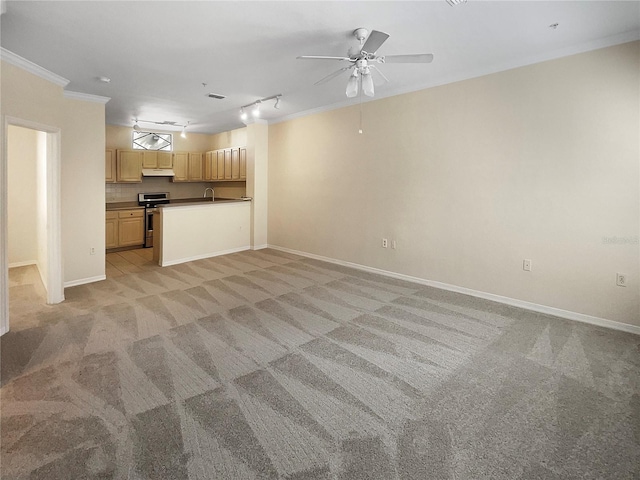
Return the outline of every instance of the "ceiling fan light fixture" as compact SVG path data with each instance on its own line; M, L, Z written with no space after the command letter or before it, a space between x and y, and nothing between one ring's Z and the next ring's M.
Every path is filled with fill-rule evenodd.
M356 96L358 92L358 73L356 69L355 68L352 74L349 78L347 85L346 92L347 97L351 98Z
M362 86L363 92L366 96L373 97L374 95L374 86L372 76L369 70L362 75Z

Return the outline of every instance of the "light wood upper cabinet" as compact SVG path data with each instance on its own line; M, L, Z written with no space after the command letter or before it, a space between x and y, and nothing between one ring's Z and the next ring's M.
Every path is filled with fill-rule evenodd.
M173 156L173 168L175 176L173 178L173 182L200 182L205 180L205 170L204 159L205 155L201 152L175 152Z
M129 183L142 182L142 152L130 150L117 150L117 168L116 181L119 182Z
M105 179L106 183L114 183L116 180L116 157L115 153L113 149L105 149Z
M218 150L217 153L217 177L215 177L219 180L224 180L225 168L225 154L224 150Z
M240 171L239 175L241 180L246 180L247 160L247 152L246 148L243 147L239 149L240 166L239 167Z
M172 156L171 152L157 151L150 151L146 150L142 152L142 167L145 168L155 169L172 168L173 164Z
M210 151L205 153L204 181L210 181L217 180L218 172L217 151Z
M142 168L157 168L157 151L148 151L144 150L146 151L142 151Z
M173 168L173 157L171 152L157 151L157 167L162 169L166 168L168 169Z
M203 154L199 152L190 152L188 162L188 177L189 181L203 181Z
M246 147L236 147L206 152L204 162L204 181L245 181L247 169L247 152Z
M174 152L173 157L173 164L174 176L172 181L177 182L184 182L188 181L188 166L189 152Z
M231 150L231 180L240 180L240 148L235 148Z
M233 177L231 177L232 171L231 173L232 160L231 149L225 149L224 152L224 178L225 180L229 180Z

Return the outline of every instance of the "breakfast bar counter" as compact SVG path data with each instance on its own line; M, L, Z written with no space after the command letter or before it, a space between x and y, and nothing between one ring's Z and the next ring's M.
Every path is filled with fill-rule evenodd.
M251 199L218 199L205 201L194 199L194 201L176 202L172 200L171 204L160 205L153 233L154 259L162 267L210 257L246 250L250 248L251 210Z

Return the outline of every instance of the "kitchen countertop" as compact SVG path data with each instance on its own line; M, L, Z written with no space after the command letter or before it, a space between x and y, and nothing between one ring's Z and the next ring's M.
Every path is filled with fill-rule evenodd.
M167 204L159 205L159 207L164 208L178 207L183 206L203 204L205 203L214 205L223 204L243 202L252 200L249 198L245 199L239 198L217 198L213 201L209 198L193 198L191 199L172 199L171 203Z
M112 202L106 203L106 210L109 211L125 210L138 209L144 209L144 206L140 206L137 201L132 201L130 202Z
M171 204L158 205L164 208L171 207L207 203L217 204L250 201L250 199L246 200L241 198L217 198L212 202L211 198L196 197L196 198L170 199ZM128 202L110 202L106 203L106 210L109 211L139 209L144 209L144 206L140 206L137 201L132 201Z

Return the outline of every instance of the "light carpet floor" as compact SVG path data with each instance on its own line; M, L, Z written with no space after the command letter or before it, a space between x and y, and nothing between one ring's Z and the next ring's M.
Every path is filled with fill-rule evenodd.
M272 250L244 252L170 267L142 266L139 271L92 284L65 289L66 302L54 306L40 305L29 285L12 287L12 331L1 338L1 471L3 479L287 479L294 480L345 479L640 479L640 337L598 328Z

